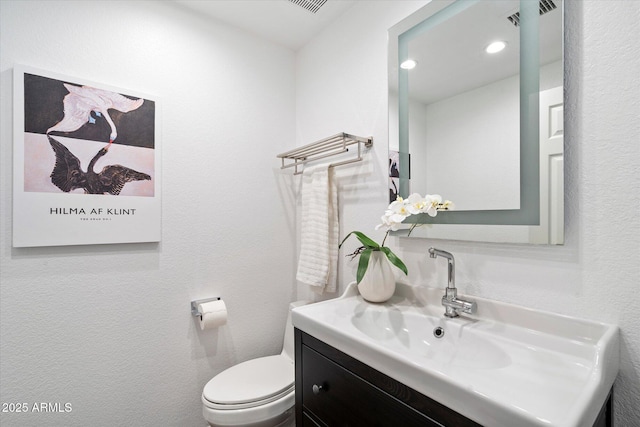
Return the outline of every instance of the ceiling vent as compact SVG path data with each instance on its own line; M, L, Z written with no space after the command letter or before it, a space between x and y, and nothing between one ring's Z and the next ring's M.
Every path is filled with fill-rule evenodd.
M557 8L557 7L553 0L539 0L539 15L541 16ZM507 17L507 18L514 26L519 27L520 23L519 12L517 12Z
M303 8L308 11L315 14L325 4L327 0L288 0L292 3Z

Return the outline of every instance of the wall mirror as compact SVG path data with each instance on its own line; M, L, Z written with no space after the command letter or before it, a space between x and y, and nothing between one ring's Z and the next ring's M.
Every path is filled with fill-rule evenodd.
M563 139L563 1L558 0L434 0L389 30L389 182L390 198L396 194L405 197L414 192L422 194L439 194L455 203L455 211L441 212L435 219L426 215L409 217L407 221L425 224L414 229L410 236L477 241L547 244L562 244L564 240ZM488 54L487 47L498 41L503 43L502 50Z

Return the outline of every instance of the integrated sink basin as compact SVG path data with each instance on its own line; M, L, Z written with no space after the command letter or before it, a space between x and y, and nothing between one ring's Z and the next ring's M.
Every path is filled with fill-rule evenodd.
M477 298L477 314L447 319L440 304L443 290L399 284L395 295L385 303L370 304L361 298L354 281L340 298L295 308L291 314L294 326L479 423L490 427L537 426L578 427L593 425L615 379L619 366L619 339L617 326L588 321Z
M443 318L406 311L393 307L371 304L363 301L355 307L351 322L358 330L386 348L403 355L417 363L431 366L441 372L462 368L469 369L492 369L504 367L511 363L511 358L505 349L485 337L480 328L471 328L461 322L451 322Z

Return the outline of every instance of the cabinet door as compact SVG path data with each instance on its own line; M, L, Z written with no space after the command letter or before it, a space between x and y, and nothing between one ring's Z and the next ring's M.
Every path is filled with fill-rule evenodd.
M308 413L304 413L303 415L302 422L302 427L327 427L325 424L320 421L317 421L312 418L312 414Z
M407 405L368 383L352 373L306 346L302 346L303 372L303 389L295 392L302 393L303 411L310 412L328 426L368 426L438 427L442 425L435 422Z

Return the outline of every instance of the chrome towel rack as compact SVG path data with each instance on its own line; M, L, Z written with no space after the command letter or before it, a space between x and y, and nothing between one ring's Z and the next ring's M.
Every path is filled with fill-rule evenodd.
M349 134L343 132L290 151L276 155L281 158L282 164L281 169L294 167L294 174L299 174L303 172L298 167L308 162L340 154L349 151L348 146L357 144L357 156L351 159L330 164L331 167L361 161L363 148L370 148L373 143L373 137L361 137Z

